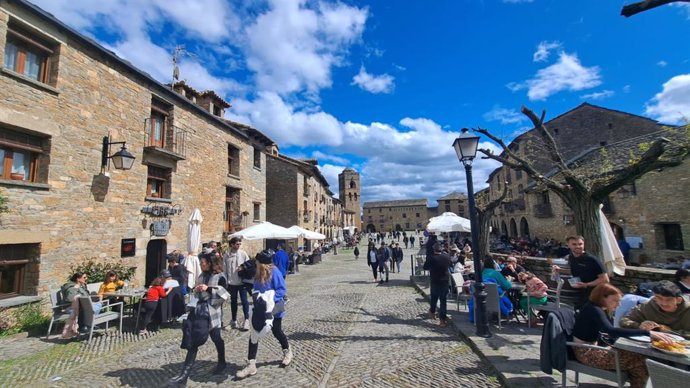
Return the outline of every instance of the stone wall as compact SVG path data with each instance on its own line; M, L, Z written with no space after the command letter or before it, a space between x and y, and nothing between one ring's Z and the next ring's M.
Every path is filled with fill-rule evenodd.
M1 216L0 244L17 243L17 235L26 243L40 244L39 275L35 286L37 294L42 295L66 281L71 265L85 257L97 257L138 267L134 285L143 285L147 246L152 240L165 240L165 250L186 250L187 220L194 208L199 208L204 218L201 229L202 241L221 240L224 226L225 187L232 186L240 189L240 209L249 217L243 221L245 227L253 223L254 203L260 204L259 220L264 220L266 215L266 159L262 153L260 169L253 166L254 146L244 132L233 128L219 118L203 112L189 101L109 58L100 51L71 36L61 35L28 13L12 10L13 14L20 14L27 23L40 27L59 44L56 84L49 88L5 71L0 72L0 129L10 129L46 138L50 162L45 183L34 183L0 180L0 185L9 199L10 212ZM150 116L153 95L173 105L174 125L187 131L185 160L173 162L170 200L146 200L147 175L144 120ZM137 157L133 168L127 172L110 168L108 176L100 175L101 141L109 132L113 141L126 141L128 150ZM151 237L149 227L154 218L141 212L142 207L153 204L178 206L184 210L181 214L170 216L173 225L166 237ZM227 144L240 148L240 176L229 176L227 169ZM134 257L120 258L120 241L126 238L136 238L136 253ZM0 64L7 31L8 12L0 8ZM243 248L252 254L261 248L263 241L247 242ZM105 192L101 198L95 192L97 188Z

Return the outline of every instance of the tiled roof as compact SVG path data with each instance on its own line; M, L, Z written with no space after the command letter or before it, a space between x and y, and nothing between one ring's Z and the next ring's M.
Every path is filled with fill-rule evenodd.
M365 202L362 206L366 208L369 207L385 207L408 206L427 206L427 199L405 199L403 200L378 201L372 202Z
M456 191L454 191L438 199L439 201L442 200L463 200L467 199L467 196L463 193Z
M200 92L200 97L204 97L208 96L220 103L224 108L229 108L231 105L218 95L215 91L211 90L207 90L201 93Z

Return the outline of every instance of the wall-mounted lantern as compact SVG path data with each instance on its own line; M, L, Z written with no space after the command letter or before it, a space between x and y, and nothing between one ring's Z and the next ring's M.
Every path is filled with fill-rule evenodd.
M111 160L115 168L121 170L127 170L131 169L134 163L135 158L136 157L126 150L126 141L116 142L110 142L110 135L103 138L102 147L102 156L101 173L105 173L109 166L109 160ZM114 154L110 155L110 145L121 144L121 149Z

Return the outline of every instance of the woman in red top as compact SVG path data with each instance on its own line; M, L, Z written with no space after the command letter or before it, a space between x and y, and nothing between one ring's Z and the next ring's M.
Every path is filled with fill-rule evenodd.
M143 307L146 314L144 320L143 329L139 332L139 336L140 335L148 334L147 327L151 320L154 313L158 307L159 299L166 296L166 292L163 286L165 279L161 277L157 277L152 281L151 285L148 290L144 300L144 305Z

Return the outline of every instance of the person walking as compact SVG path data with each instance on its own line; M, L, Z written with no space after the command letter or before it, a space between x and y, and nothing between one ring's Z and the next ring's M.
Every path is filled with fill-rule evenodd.
M414 248L415 238L414 236L410 236L409 240L410 242L411 248Z
M379 283L384 283L383 276L385 271L385 282L389 282L389 263L391 259L391 255L386 243L382 241L379 249L378 250L376 255L377 259L378 269L380 274Z
M423 266L424 270L428 270L430 274L430 302L429 317L435 320L437 303L439 301L439 316L440 320L439 325L443 327L447 326L448 322L447 313L447 295L449 287L449 267L453 264L450 256L442 252L442 248L440 243L436 242L432 247L433 251L432 255L428 256Z
M354 252L355 260L358 260L358 258L360 251L359 253L359 248L356 246L355 245Z
M249 307L247 287L239 273L240 268L246 261L250 260L248 255L244 250L240 249L241 245L241 238L234 237L229 240L229 250L224 259L224 271L226 279L228 283L228 290L230 294L231 321L230 323L232 328L239 328L237 321L238 301L238 295L241 302L244 319L243 330L249 330Z
M236 378L241 379L257 374L256 362L259 340L270 330L281 345L283 353L282 367L288 366L294 357L287 338L282 329L282 322L285 314L284 307L284 296L287 290L285 282L279 270L275 268L272 262L272 253L265 250L256 255L257 268L252 296L254 303L252 315L252 325L248 347L248 362L246 367L236 373Z
M287 252L283 250L282 245L278 244L277 249L274 255L273 259L273 263L276 268L280 271L283 276L283 279L285 279L288 271L289 262L289 258Z
M392 257L391 264L393 272L395 272L395 268L397 265L397 273L400 273L400 265L403 259L403 251L401 247L400 248L399 243L395 242L393 245L392 253Z
M373 276L373 282L377 282L378 266L377 251L373 241L368 244L367 259L367 265L371 268Z
M221 336L221 306L230 295L226 290L227 282L223 273L222 262L220 258L212 254L205 254L200 257L199 264L201 268L201 272L193 289L194 295L197 301L196 305L190 313L183 327L183 337L181 347L187 351L182 370L179 375L172 378L169 382L171 386L185 386L195 362L199 347L205 343L209 336L216 347L218 362L212 373L221 374L227 366L225 358L225 343Z

